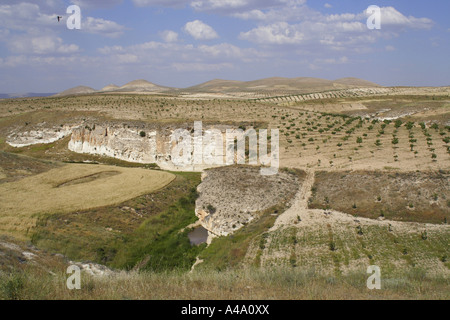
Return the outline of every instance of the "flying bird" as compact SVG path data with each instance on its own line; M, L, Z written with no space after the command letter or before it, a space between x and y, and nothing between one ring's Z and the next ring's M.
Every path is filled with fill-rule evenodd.
M57 16L58 23L59 21L60 23L60 19L61 21L63 17L61 16Z

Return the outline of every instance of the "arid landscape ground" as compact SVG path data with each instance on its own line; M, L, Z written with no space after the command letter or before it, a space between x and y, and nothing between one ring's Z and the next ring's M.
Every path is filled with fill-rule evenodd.
M143 80L135 81L124 86L109 86L99 91L86 87L78 87L51 97L0 100L0 296L5 299L297 299L450 299L450 87L384 87L362 80L350 78L333 81L309 78L271 78L247 82L216 80L186 89L161 87ZM259 167L244 165L184 170L169 166L170 135L178 128L193 130L194 121L202 121L205 128L280 129L280 169L276 176L261 176ZM70 291L65 287L66 270L73 263L83 268L82 290ZM372 265L380 266L382 290L369 290L366 285L367 268ZM191 244L189 236L193 230L201 227L210 232L201 244Z

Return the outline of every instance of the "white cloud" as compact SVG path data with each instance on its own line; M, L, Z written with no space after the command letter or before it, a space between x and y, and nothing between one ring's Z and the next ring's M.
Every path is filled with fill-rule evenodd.
M165 42L177 42L178 40L178 33L174 31L170 30L166 30L162 32L160 32L160 36L163 40Z
M252 48L248 48L244 49L228 43L224 43L213 45L203 45L195 46L191 44L186 44L178 42L171 42L173 43L152 41L127 47L117 46L104 47L98 51L105 56L105 61L110 61L109 64L116 65L139 62L143 68L167 68L170 66L178 70L201 70L205 71L220 67L220 69L228 68L243 63L253 63L266 59L268 55Z
M333 7L331 4L327 3L323 6L328 9L329 9Z
M60 13L64 18L63 22L58 23L56 18L58 14L46 14L42 12L40 7L36 4L28 3L21 3L13 5L0 5L0 26L10 31L18 31L25 32L29 34L35 34L38 32L41 34L54 34L59 30L67 28L65 21L68 15L63 10L64 14ZM98 18L88 17L82 20L81 29L86 32L114 38L119 36L124 32L125 27L115 22Z
M71 0L72 3L78 5L83 10L84 9L99 8L106 8L114 6L122 3L124 1L122 0Z
M27 60L26 56L22 55L18 55L20 56L14 56L6 57L3 61L2 67L8 67L13 68L20 65L24 65L25 64Z
M382 7L381 10L381 20L382 26L395 27L401 27L417 29L428 29L432 28L433 24L434 24L432 20L427 18L418 18L411 16L406 17L401 13L392 7Z
M148 6L153 6L172 7L181 8L190 5L195 11L213 12L223 14L231 14L245 11L260 10L275 8L292 7L302 5L306 3L306 0L132 0L135 6L141 7Z
M0 29L0 41L4 40L9 36L10 32L8 29Z
M14 53L33 54L41 55L50 54L70 54L75 53L79 51L79 47L74 44L64 44L62 39L58 37L48 36L42 36L32 37L27 35L25 36L15 37L12 41L8 42L9 49Z
M23 1L17 0L2 0L0 5L11 5L28 4L37 5L39 8L40 12L49 13L53 13L57 11L61 12L65 10L67 6L66 3L65 4L63 0L21 0Z
M125 27L114 22L109 20L105 20L101 18L88 17L82 22L81 29L89 33L97 34L112 38L116 38L121 36L125 29Z
M304 0L263 0L265 1L257 0L195 0L191 2L191 6L198 11L209 11L221 13L236 13L244 11L261 10L272 8L292 7L302 5L307 2Z
M385 50L389 52L396 51L396 48L395 47L391 45L387 45L385 48Z
M283 9L272 10L267 12L255 11L234 15L244 19L254 19L264 21L276 21L270 23L262 24L246 32L241 32L239 38L245 40L262 45L299 45L312 47L324 46L334 50L349 50L361 53L368 44L374 43L377 39L397 37L400 32L410 28L430 29L434 22L426 18L407 17L391 7L382 8L382 32L373 32L366 27L366 11L358 14L349 13L325 15L313 10L304 16L301 23L288 23L292 13L300 8L291 8L291 14Z
M121 46L117 46L118 45L114 46L106 47L98 49L98 52L102 54L107 55L114 53L120 53L125 51L125 49Z
M233 64L229 63L196 63L192 63L186 62L188 63L173 63L172 66L176 71L184 72L188 71L190 72L194 71L201 72L208 72L219 71L225 69L229 69L233 68Z
M10 30L23 31L33 32L36 28L40 28L54 26L56 19L56 15L45 14L40 11L40 7L36 4L28 3L20 3L13 5L0 5L0 26L4 27Z
M262 26L256 28L252 30L240 34L240 38L246 40L262 44L300 44L305 38L304 34L298 30L297 30L296 26L292 26L285 22L278 22L270 25Z
M132 0L135 6L141 7L150 6L154 6L171 7L180 8L185 6L191 2L192 1L186 0Z
M138 56L134 54L130 54L126 53L127 54L120 54L116 55L116 63L121 64L127 64L138 63L140 60Z
M313 64L310 65L311 68L319 68L319 66L324 65L332 65L345 64L349 63L349 61L348 57L344 56L343 56L339 58L333 58L315 59L313 63Z
M189 22L184 26L183 30L193 37L194 39L199 40L211 40L219 37L215 30L213 28L199 20L194 20L196 21Z

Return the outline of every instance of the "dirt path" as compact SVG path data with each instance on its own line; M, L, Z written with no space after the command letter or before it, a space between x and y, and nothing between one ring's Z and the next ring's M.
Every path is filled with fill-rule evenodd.
M302 229L306 232L317 232L319 235L325 229L330 228L335 234L347 234L351 229L353 233L357 226L365 227L372 226L379 226L390 230L395 234L400 234L419 233L425 231L443 231L448 232L450 225L442 225L408 222L403 222L387 220L376 220L365 218L357 217L341 212L333 210L308 209L308 200L311 195L311 189L314 183L315 172L311 170L306 172L308 173L301 188L297 194L292 206L278 217L273 226L269 231L270 235L267 239L264 249L260 258L261 266L269 265L278 259L288 259L291 252L286 245L281 244L278 240L285 236L285 230L292 228ZM250 246L246 256L246 262L253 262L259 250L259 242L255 242Z
M311 196L311 191L314 181L315 173L311 169L306 171L307 174L302 186L297 194L293 204L290 208L280 215L275 222L273 227L268 231L272 232L278 229L283 227L292 226L297 219L298 216L300 216L308 211L308 200Z
M311 196L311 190L314 184L315 178L315 172L312 170L308 170L307 175L303 184L296 197L292 206L278 217L273 226L268 232L271 232L288 227L295 226L299 228L307 226L310 227L315 225L318 227L324 224L335 223L354 225L374 225L390 227L394 230L404 232L415 232L418 230L442 230L450 228L450 226L424 223L406 222L393 221L389 220L377 220L359 217L355 217L349 214L333 210L308 209L308 200Z

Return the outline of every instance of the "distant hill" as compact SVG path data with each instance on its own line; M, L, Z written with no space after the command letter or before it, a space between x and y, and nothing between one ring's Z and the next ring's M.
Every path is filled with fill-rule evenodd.
M272 92L276 91L302 93L352 88L357 87L379 87L379 85L368 81L355 78L348 78L340 79L335 81L317 78L304 77L294 78L288 78L275 77L245 82L243 81L237 81L217 79L184 89L183 91L194 92L212 92L216 93L221 92Z
M114 91L120 88L120 87L114 84L111 84L105 87L98 91L103 92Z
M66 96L70 95L87 94L98 92L94 89L86 86L79 86L72 88L59 93L54 96Z
M333 81L336 83L352 86L365 87L379 87L381 86L377 84L366 80L355 78L350 77L348 78L343 78Z
M0 94L0 99L5 99L22 98L41 97L46 97L51 96L56 94L54 93L13 93L9 94Z
M61 96L81 94L88 94L97 92L118 93L161 93L166 92L175 94L180 92L189 93L229 93L246 92L280 94L298 94L363 87L380 87L379 85L365 80L354 78L344 78L336 80L329 80L317 78L305 77L291 78L274 77L264 79L249 81L241 81L216 79L184 89L180 89L157 85L146 80L138 80L132 81L120 87L116 85L111 84L97 91L89 87L83 86L76 87L62 92L55 96Z
M157 85L148 81L144 80L136 80L130 82L119 88L115 90L112 91L117 92L162 92L167 91L174 88L171 88Z
M246 83L242 81L229 80L215 79L210 81L194 86L184 89L186 91L220 91L222 90L227 91L231 89L237 89L241 87Z

